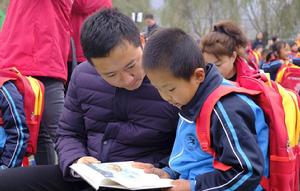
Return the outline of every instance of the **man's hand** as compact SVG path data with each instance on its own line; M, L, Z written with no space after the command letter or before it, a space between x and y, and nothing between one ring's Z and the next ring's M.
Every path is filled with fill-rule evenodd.
M88 164L95 163L100 163L102 162L97 159L93 157L89 156L85 156L80 158L75 162L78 163Z
M152 164L148 163L137 162L133 162L132 165L133 167L143 169L145 173L151 174L155 174L159 176L161 178L170 178L169 174L164 171L164 170L157 168L155 168Z

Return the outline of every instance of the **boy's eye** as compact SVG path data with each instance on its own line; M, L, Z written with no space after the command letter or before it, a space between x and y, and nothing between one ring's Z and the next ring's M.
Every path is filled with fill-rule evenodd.
M172 92L176 89L174 88L168 90L171 92Z
M220 66L223 64L219 62L215 62L215 65L219 67Z

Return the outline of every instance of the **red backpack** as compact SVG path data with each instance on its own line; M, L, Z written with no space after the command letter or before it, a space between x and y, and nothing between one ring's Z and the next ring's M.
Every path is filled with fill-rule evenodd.
M31 160L35 154L37 149L37 142L40 124L42 116L43 109L44 103L44 87L42 83L35 78L29 77L23 75L15 68L8 69L1 69L0 74L0 88L6 81L12 81L15 85L22 96L24 101L24 109L26 120L29 130L29 139L27 148L26 155L23 161L23 166L29 166ZM3 124L3 121L0 115L0 124Z
M278 71L276 77L275 81L282 85L284 87L292 90L296 92L300 95L300 67L293 64L293 63L287 61L285 62L284 62Z
M215 153L211 146L210 135L210 120L212 111L218 100L222 97L233 92L238 93L245 94L249 96L261 107L265 114L266 120L269 126L269 155L270 165L269 178L263 177L261 181L261 186L268 191L298 191L299 189L300 147L299 143L300 125L299 97L293 92L285 89L262 74L258 74L255 76L240 76L235 86L226 86L222 85L215 90L208 97L204 104L196 121L196 128L198 139L202 149L206 152L215 156ZM229 170L231 167L214 160L214 168L222 170Z

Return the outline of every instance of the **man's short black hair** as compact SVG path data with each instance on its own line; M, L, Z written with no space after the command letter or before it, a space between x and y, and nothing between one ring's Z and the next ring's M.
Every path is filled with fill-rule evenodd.
M84 54L87 59L91 62L90 58L94 58L105 57L109 54L112 49L121 43L125 40L132 44L136 47L140 46L140 36L139 31L137 27L131 19L127 16L121 13L116 9L105 9L101 11L95 13L86 20L83 25L81 31L81 43Z
M200 49L196 42L193 39L193 38L180 29L176 28L170 28L168 29L162 29L155 33L149 40L146 44L143 55L143 65L146 71L149 70L161 69L165 69L169 70L176 77L182 78L188 80L189 80L196 68L205 68L205 63Z
M154 18L153 14L146 14L144 17L144 19L154 19Z

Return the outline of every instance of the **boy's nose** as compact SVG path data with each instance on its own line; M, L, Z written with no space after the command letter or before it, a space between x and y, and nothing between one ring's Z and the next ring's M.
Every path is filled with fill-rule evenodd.
M163 96L161 93L161 97L166 101L167 101L167 102L172 104L173 103L172 100L171 96L169 96L165 94Z

